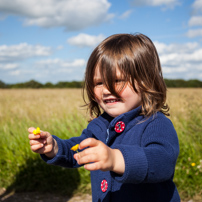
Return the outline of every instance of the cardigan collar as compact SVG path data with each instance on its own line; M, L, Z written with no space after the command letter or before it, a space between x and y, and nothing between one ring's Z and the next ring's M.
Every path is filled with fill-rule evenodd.
M97 127L90 128L92 129L92 133L94 134L96 138L108 144L109 145L112 140L116 137L127 131L132 127L142 120L145 117L140 115L141 109L142 107L140 106L128 112L122 114L114 118L110 116L106 113L104 113L96 119L93 121L96 126L97 124ZM117 133L115 126L118 122L120 122L124 123L124 127L125 127L123 132Z
M128 123L132 120L139 116L142 108L141 106L138 107L128 112L122 114L114 118L109 115L105 112L98 118L101 119L105 124L107 128L109 128L114 127L117 122L120 121L125 122L123 123ZM139 121L138 119L137 121Z

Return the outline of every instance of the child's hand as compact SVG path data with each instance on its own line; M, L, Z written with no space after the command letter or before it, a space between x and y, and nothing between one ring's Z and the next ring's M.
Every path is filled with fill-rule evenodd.
M31 150L34 152L41 154L45 154L47 157L52 158L57 154L58 149L57 142L53 139L52 135L48 132L40 131L40 134L35 134L32 132L36 129L32 127L28 129L30 142Z
M119 174L123 174L125 169L125 165L123 156L119 149L112 149L106 145L102 142L93 138L87 138L80 143L79 148L81 150L85 148L86 149L81 152L74 154L74 158L77 160L78 164L85 164L84 168L91 171L96 170L109 171L113 171ZM90 147L88 148L85 147Z

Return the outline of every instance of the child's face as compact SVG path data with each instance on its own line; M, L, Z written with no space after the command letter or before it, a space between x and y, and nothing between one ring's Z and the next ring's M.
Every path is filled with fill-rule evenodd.
M117 97L111 94L111 93L106 87L103 83L100 73L99 68L96 68L94 78L95 85L94 90L96 101L101 108L108 114L113 117L116 117L133 109L141 105L141 97L140 93L136 93L133 89L129 83L126 83L124 87L119 94L121 98L117 98ZM116 74L117 82L117 88L119 87L125 82L121 76L121 74L119 70L117 70L117 76Z

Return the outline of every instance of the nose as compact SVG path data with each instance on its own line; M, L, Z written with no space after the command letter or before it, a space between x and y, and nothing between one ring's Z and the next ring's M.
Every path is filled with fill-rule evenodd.
M104 85L103 84L102 90L102 94L105 95L111 94L107 87Z

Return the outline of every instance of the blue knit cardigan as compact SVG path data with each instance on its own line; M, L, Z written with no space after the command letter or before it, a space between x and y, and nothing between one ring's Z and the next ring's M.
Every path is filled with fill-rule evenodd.
M45 155L41 155L42 159L48 163L65 167L75 168L79 166L73 157L74 152L70 150L71 147L89 137L95 138L103 142L110 147L118 149L121 151L125 162L125 171L123 175L119 175L113 172L109 171L104 172L99 170L97 171L91 171L91 182L93 202L134 202L180 202L180 198L176 187L173 181L175 166L179 151L179 145L176 132L171 121L160 112L148 118L140 115L141 107L138 107L113 119L108 114L104 113L99 117L90 122L86 129L84 129L80 137L74 137L67 140L63 140L55 136L53 136L57 142L59 149L57 155L52 159L48 159ZM121 133L117 133L115 129L115 124L120 121L125 124L125 128ZM105 190L103 192L103 179L105 183L104 186Z

